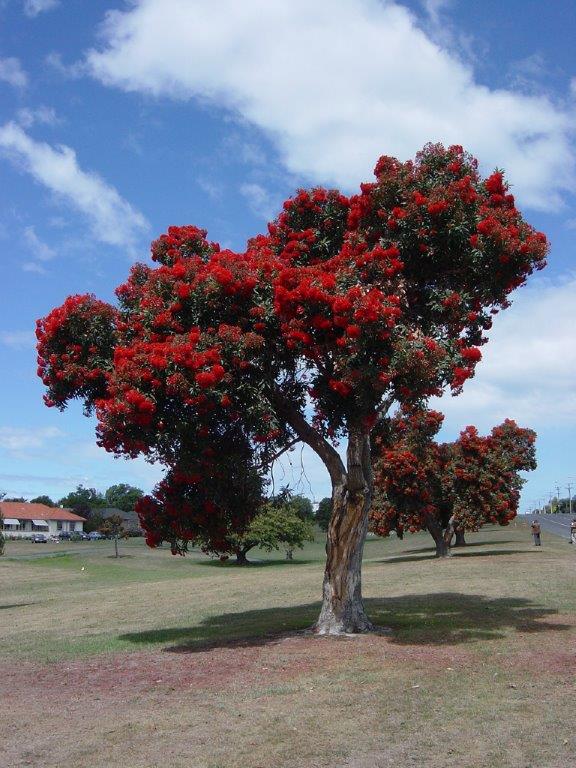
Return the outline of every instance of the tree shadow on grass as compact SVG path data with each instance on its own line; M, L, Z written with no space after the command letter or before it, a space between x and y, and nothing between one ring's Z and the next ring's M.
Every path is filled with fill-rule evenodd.
M412 595L389 598L365 600L367 612L376 624L392 629L386 641L401 645L435 645L456 644L501 638L510 630L521 632L543 632L568 630L572 625L546 621L546 617L557 615L557 610L543 607L525 598L491 598L481 595L462 594L453 592ZM163 649L169 652L193 652L213 647L265 645L279 642L289 634L310 628L318 616L320 602L303 605L224 614L207 618L197 626L177 627L122 634L119 639L138 645L173 644Z
M21 602L23 603L4 604L0 605L0 610L6 609L10 609L24 607L37 604L35 603L37 602Z
M246 569L249 570L260 568L286 566L290 567L300 565L318 564L318 560L308 559L304 560L300 559L289 560L285 559L267 560L257 560L259 559L250 560L246 565L238 565L233 557L223 562L217 559L212 559L195 562L196 565L206 566L220 568L231 568L236 569L240 572Z
M476 547L501 545L502 544L518 544L518 542L513 540L498 540L497 542L488 540L477 541L471 540L473 541L467 541L466 545L452 548L459 552L460 551L469 548ZM434 544L429 545L431 546L403 550L407 554L412 554L426 553L434 550Z
M487 557L516 554L523 554L527 551L523 549L508 549L474 552L466 550L466 548L457 548L456 550L452 549L452 558L436 558L435 549L421 550L428 552L428 554L412 555L391 556L375 561L377 563L389 564L411 562L431 560L436 560L440 563L463 557Z

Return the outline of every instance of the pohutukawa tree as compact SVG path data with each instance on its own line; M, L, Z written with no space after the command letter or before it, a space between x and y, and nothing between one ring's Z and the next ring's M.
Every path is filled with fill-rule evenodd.
M443 416L439 412L416 406L378 426L373 448L374 464L374 501L370 514L369 530L386 537L393 529L399 536L427 529L435 541L437 557L447 557L454 533L478 530L487 523L506 525L516 516L523 482L520 472L536 469L535 433L509 420L493 428L489 436L480 436L475 426L466 427L455 442L439 444L433 439L442 424Z
M167 538L176 552L184 550L204 526L217 538L224 527L238 523L238 512L211 495L213 473L221 474L223 454L238 449L251 478L266 469L274 458L299 440L309 445L326 465L333 487L333 511L328 533L322 609L316 627L321 634L371 630L361 597L361 560L372 494L370 434L377 418L385 418L391 404L436 395L449 386L456 394L474 371L493 315L508 305L509 294L545 263L547 239L523 221L500 171L482 181L475 160L459 147L428 146L409 163L383 156L377 163L374 183L362 184L360 193L349 198L333 190L301 191L288 201L265 235L254 237L243 254L221 249L194 226L172 227L151 246L155 267L138 264L117 291L118 309L87 295L72 297L38 324L40 374L48 389L46 403L63 409L70 398L78 397L98 416L98 443L115 454L144 457L171 467L155 496L138 504L150 545ZM343 461L333 442L347 437L347 456Z

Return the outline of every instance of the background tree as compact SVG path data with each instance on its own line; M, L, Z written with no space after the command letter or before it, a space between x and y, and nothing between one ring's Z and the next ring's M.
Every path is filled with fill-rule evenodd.
M27 500L23 497L7 497L3 499L6 502L27 503Z
M70 297L38 324L39 373L47 388L46 403L63 409L71 398L81 398L88 412L96 411L98 443L112 453L162 462L170 470L152 499L137 502L150 543L167 539L178 552L211 527L218 536L229 520L228 510L215 504L209 508L216 522L207 523L195 504L187 504L189 519L168 516L163 509L164 500L187 502L191 496L208 503L213 473L219 471L219 449L227 450L226 434L230 432L251 451L251 466L258 472L299 441L308 444L324 462L332 482L333 510L328 532L322 609L315 629L323 634L371 630L361 598L361 563L372 493L370 434L376 420L385 418L391 406L439 394L448 386L456 394L473 373L494 314L509 305L509 294L546 261L547 239L524 222L499 170L482 181L475 160L459 147L426 146L410 163L383 156L377 163L374 182L361 185L360 193L351 197L323 189L302 190L287 202L267 233L251 240L243 254L221 249L195 227L172 227L153 244L152 257L159 266L135 265L127 282L118 288L119 309L87 295ZM344 461L333 444L337 438L347 438L347 453ZM168 488L175 476L195 477Z
M120 515L114 514L104 520L100 530L104 535L113 539L115 551L115 557L119 558L118 542L119 538L127 538L127 533L124 527L123 519Z
M269 498L268 503L274 507L283 508L287 511L291 511L303 520L313 521L314 517L313 506L311 500L301 494L294 494L287 485L281 488L278 493Z
M314 540L313 524L308 520L304 520L289 506L284 507L266 503L249 523L245 531L228 535L223 545L216 550L210 542L206 542L204 548L217 554L234 554L238 565L248 565L247 552L256 547L268 551L278 550L285 547L290 556L295 548L302 548L305 542Z
M386 537L393 529L401 539L405 531L414 532L424 529L428 530L436 543L436 555L441 558L449 554L448 543L445 539L444 532L452 513L450 501L443 492L444 467L446 459L445 452L433 439L441 427L443 417L441 413L419 406L398 412L392 419L379 424L373 446L375 494L370 517L370 531Z
M93 488L86 488L80 483L75 490L59 500L59 506L70 509L77 514L85 517L89 516L92 510L105 507L106 503L104 496Z
M455 533L462 544L464 531L476 531L489 522L506 526L517 513L523 479L519 472L535 469L535 434L532 430L519 427L511 419L492 429L490 435L482 438L474 426L467 427L453 443L438 444L433 439L442 424L443 416L438 412L419 407L398 414L388 425L388 430L379 430L374 450L375 501L371 513L370 530L381 535L387 535L394 529L401 538L405 531L414 532L424 529L428 530L436 543L436 554L441 557L449 554L449 546Z
M330 520L332 513L332 500L329 496L320 501L315 515L315 519L321 530L326 531L328 530Z
M49 507L53 508L57 506L55 502L47 495L41 495L30 500L30 503L38 503L43 504Z
M130 512L134 511L137 501L145 494L142 490L129 484L121 483L108 488L105 493L105 500L108 505L119 509L125 512Z

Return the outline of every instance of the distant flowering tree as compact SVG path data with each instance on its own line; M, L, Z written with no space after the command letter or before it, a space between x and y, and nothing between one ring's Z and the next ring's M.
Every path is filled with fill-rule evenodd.
M520 472L535 469L535 433L529 429L518 427L514 421L508 420L493 429L489 436L481 437L475 427L468 426L454 443L437 444L433 439L442 424L443 414L420 406L398 414L381 429L374 443L374 501L370 515L370 530L386 537L393 529L400 537L407 531L412 533L426 529L435 540L437 557L449 555L449 545L455 533L462 538L465 531L476 531L488 523L506 525L516 516L523 482Z
M151 246L155 266L135 265L126 283L117 288L118 309L89 295L72 297L38 323L39 374L47 387L46 403L63 409L71 398L79 398L98 418L98 443L117 455L144 456L169 467L168 475L153 496L137 504L151 546L167 539L178 553L201 534L222 541L229 527L243 526L252 509L227 492L221 481L229 456L239 453L234 482L244 473L253 491L273 459L299 441L307 443L324 462L332 480L333 511L328 531L323 607L315 629L322 634L370 630L361 597L361 560L372 495L370 432L394 403L406 403L440 393L446 386L458 393L466 379L472 376L494 314L508 306L510 293L545 263L547 239L523 221L500 171L482 181L475 160L459 147L428 146L409 163L383 156L377 163L374 183L362 184L360 193L351 197L326 189L302 191L288 201L266 234L251 239L244 253L234 253L206 240L205 232L192 226L172 227ZM343 462L333 443L339 436L348 438L347 457Z

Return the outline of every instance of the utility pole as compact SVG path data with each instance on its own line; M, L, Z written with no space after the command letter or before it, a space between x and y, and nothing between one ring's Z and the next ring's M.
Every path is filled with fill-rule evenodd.
M556 486L557 494L557 503L556 512L559 512L560 510L560 489L559 485Z
M572 483L568 482L566 488L567 486L568 494L568 515L572 514L571 501L571 493Z

